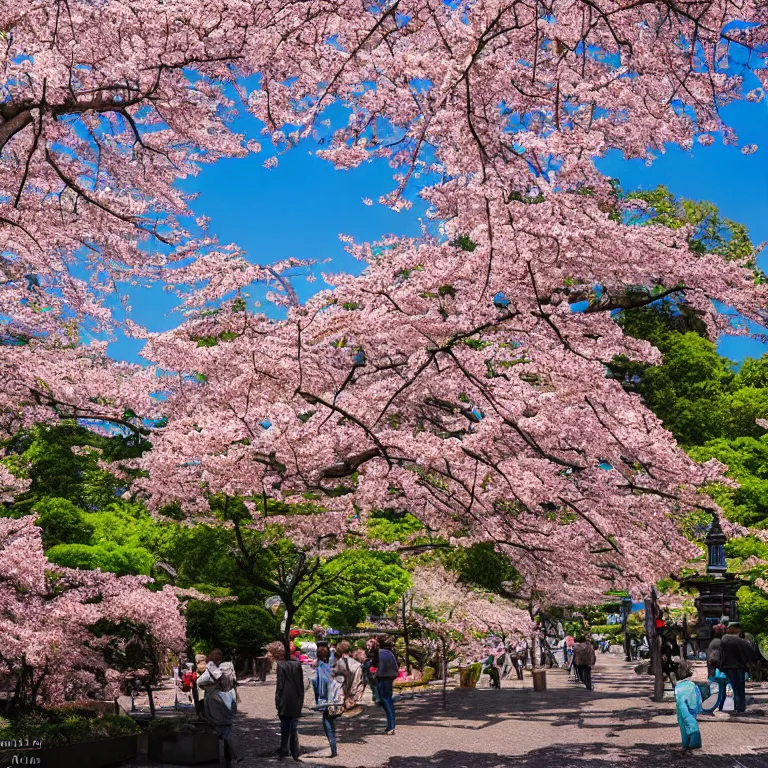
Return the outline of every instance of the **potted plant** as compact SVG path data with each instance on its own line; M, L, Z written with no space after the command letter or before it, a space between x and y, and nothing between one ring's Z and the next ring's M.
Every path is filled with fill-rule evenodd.
M181 717L154 718L149 724L148 753L149 759L169 764L192 765L217 760L219 755L219 740L217 734L213 732L207 724Z
M135 758L138 753L138 735L140 728L129 716L102 714L86 706L69 705L44 709L37 709L20 714L7 721L0 721L0 742L13 745L9 763L51 765L76 765L80 768L99 768Z

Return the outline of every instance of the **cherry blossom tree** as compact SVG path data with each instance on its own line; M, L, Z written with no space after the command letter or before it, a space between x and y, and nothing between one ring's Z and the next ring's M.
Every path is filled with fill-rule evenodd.
M97 631L99 626L112 626L117 630L128 625L140 628L142 641L151 644L154 654L161 658L170 650L179 652L185 645L185 626L177 598L170 587L154 593L145 587L146 578L128 576L119 578L107 573L62 568L49 563L43 553L40 528L35 525L33 516L17 520L0 517L0 635L4 639L0 651L0 674L10 678L16 686L10 707L33 706L37 700L52 704L80 698L117 694L118 670L110 667L105 658L120 652L131 640L114 633Z
M689 147L697 134L704 144L719 130L730 143L737 139L719 116L721 105L742 96L766 39L763 4L728 0L682 6L669 0L630 6L614 0L510 4L505 0L435 4L427 0L393 0L368 6L353 0L291 4L237 1L143 0L128 7L116 0L23 1L2 12L0 30L5 47L0 116L0 158L4 170L0 203L3 288L0 313L15 320L6 332L16 339L41 328L61 332L67 318L87 316L103 324L109 315L98 299L119 290L119 283L152 276L203 289L195 301L217 299L256 279L270 278L287 291L278 273L251 265L234 246L223 248L205 234L205 220L192 224L188 199L176 182L198 172L200 164L260 149L230 129L240 100L245 102L280 152L314 131L329 145L319 153L345 169L372 157L387 157L398 172L397 187L384 201L398 208L407 206L404 189L424 177L441 179L427 194L439 218L464 218L462 229L492 258L495 219L508 222L506 205L569 188L589 188L600 202L609 191L607 180L595 169L593 158L615 147L632 157L647 157L670 142ZM346 127L326 129L325 109L336 100L352 110ZM729 67L733 48L750 54L736 75ZM91 272L87 281L75 267L80 262ZM460 199L475 201L462 215ZM572 206L561 205L558 214L567 218ZM762 92L752 88L748 98L759 101Z
M530 637L535 626L529 616L508 599L478 590L474 590L458 582L457 577L442 567L434 566L420 567L413 572L412 609L411 618L420 628L438 637L441 642L441 651L444 656L446 650L458 655L463 662L474 662L485 658L488 654L487 636L491 635L508 638L514 635L521 637Z
M751 256L734 259L689 251L686 230L631 226L610 182L593 161L612 149L649 160L666 146L738 140L720 118L721 105L744 96L759 101L766 10L759 2L674 3L565 0L546 3L393 1L363 6L352 0L277 5L230 2L123 5L80 1L72 18L61 22L54 2L28 6L4 25L10 45L33 54L8 57L10 104L0 130L10 134L3 228L23 240L30 210L51 223L47 239L72 259L85 247L97 275L160 276L194 288L187 305L225 299L241 285L266 276L291 298L287 282L184 230L186 202L173 184L199 161L246 151L226 127L230 91L239 89L279 153L311 134L326 147L317 153L344 169L381 156L395 168L396 188L381 201L402 210L416 184L440 224L440 237L347 246L366 265L361 277L326 276L332 287L277 321L251 314L239 299L163 335L147 336L146 356L157 367L137 376L130 402L152 400L152 370L162 372L162 416L138 488L157 509L174 502L201 516L217 494L247 499L254 529L283 526L302 550L320 556L364 535L370 510L391 508L411 511L440 544L489 541L509 557L538 598L583 605L610 587L644 585L679 567L691 551L676 530L675 517L693 507L712 505L697 489L722 475L722 465L691 462L639 399L605 374L611 358L658 362L655 348L623 335L610 313L670 296L701 316L713 336L731 323L712 304L723 302L751 320L764 321L768 295ZM71 298L58 284L59 262L8 246L16 274L8 316L22 306L22 322L39 274L70 306L90 309L107 279ZM97 395L78 396L75 369L51 367L53 405L82 417ZM309 494L323 508L322 514L271 514L269 501L303 502ZM336 100L350 111L346 126L328 128L326 108ZM109 415L119 418L127 387L109 383ZM730 53L749 54L736 75ZM242 77L258 72L258 85L242 87ZM156 253L141 245L160 239ZM67 312L55 310L58 330Z

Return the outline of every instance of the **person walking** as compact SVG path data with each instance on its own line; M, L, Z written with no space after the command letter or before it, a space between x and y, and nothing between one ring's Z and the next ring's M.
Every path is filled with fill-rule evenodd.
M331 759L337 756L336 727L336 721L343 711L343 678L339 677L338 682L329 663L330 657L330 651L327 645L319 645L317 649L317 659L315 667L315 676L312 682L315 698L316 707L322 710L322 722L324 731L329 742Z
M386 735L395 735L395 712L393 700L393 681L398 677L399 671L398 663L391 649L393 645L388 637L380 637L378 641L378 662L376 672L377 691L386 715Z
M707 648L706 652L708 679L715 682L718 686L718 697L715 706L719 711L723 711L724 704L725 704L728 680L726 676L718 666L720 658L722 641L725 631L725 626L722 624L717 624L713 629L714 636Z
M337 647L338 658L333 668L334 675L343 677L344 683L344 708L346 714L359 714L359 709L353 713L351 712L357 708L365 689L365 683L361 663L350 655L352 645L347 641L341 641Z
M295 762L300 762L299 751L298 724L304 702L304 684L302 666L296 659L285 660L285 646L279 642L273 642L267 648L267 655L270 660L276 662L277 668L277 678L275 696L275 703L281 726L281 743L278 755L282 759L290 754Z
M753 646L740 636L741 629L739 624L735 622L729 624L727 631L721 640L719 658L716 665L726 676L733 691L735 713L744 713L746 709L746 675L750 664L757 661L757 655Z
M591 642L584 636L580 636L579 641L574 647L574 664L576 668L578 679L585 684L587 690L593 690L591 672L596 660L596 654Z
M678 681L675 685L674 690L678 723L681 733L682 747L685 752L702 747L701 735L696 716L702 712L702 698L700 688L690 680L692 673L692 667L684 662L679 665L678 674Z
M204 719L213 727L220 739L224 741L232 759L239 762L237 743L231 731L237 708L236 677L233 663L223 661L223 652L219 649L214 649L209 655L205 671L197 680L197 685L205 691L203 702L203 711Z
M370 638L366 644L366 660L362 663L364 678L367 684L371 687L373 701L375 705L380 705L381 701L378 693L376 681L376 672L378 664L378 641L374 638Z
M526 648L524 640L520 640L515 643L509 645L509 657L511 664L515 671L518 680L523 680L523 671L524 659Z

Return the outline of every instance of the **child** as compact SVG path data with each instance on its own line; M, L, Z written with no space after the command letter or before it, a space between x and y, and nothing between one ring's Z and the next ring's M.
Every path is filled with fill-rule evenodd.
M690 679L692 672L690 665L680 663L677 674L679 678L674 689L678 722L681 733L683 751L702 748L701 736L696 717L702 710L702 697L700 688Z

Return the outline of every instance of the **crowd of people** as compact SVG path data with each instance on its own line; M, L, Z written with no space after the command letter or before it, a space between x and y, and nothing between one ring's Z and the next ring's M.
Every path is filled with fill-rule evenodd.
M697 684L692 681L693 667L680 654L679 647L673 637L665 637L662 646L662 661L664 674L676 680L674 689L678 722L681 733L682 746L685 751L701 748L702 742L697 716L703 713L714 714L715 710L723 712L729 688L733 698L733 715L746 715L746 682L751 670L768 667L768 660L764 657L754 639L745 635L737 621L727 624L722 623L714 627L713 636L706 650L708 680L706 684ZM713 689L717 691L717 698L714 705L706 707L704 702Z
M393 638L383 635L368 639L365 648L354 649L345 639L334 646L318 631L313 642L291 642L288 656L283 642L270 643L259 676L263 681L268 668L276 664L275 704L280 724L279 757L299 761L299 720L306 706L320 713L330 752L317 757L336 757L338 749L336 724L339 717L354 717L363 711L361 700L369 687L374 701L383 711L382 733L394 735L396 723L393 683L406 676L393 651ZM707 649L707 684L692 681L693 667L686 659L672 631L662 634L661 657L663 675L673 684L679 725L684 751L702 747L697 719L698 714L723 710L729 690L733 698L735 714L746 713L746 681L750 672L761 666L768 668L768 662L753 639L744 635L738 623L715 625L714 636ZM237 711L237 681L232 663L224 661L222 651L215 648L209 655L196 657L197 673L183 673L184 686L192 682L199 711L227 744L232 758L238 761L238 750L232 734L233 719ZM515 677L522 681L526 664L532 660L532 650L524 639L502 640L490 637L488 654L482 669L490 678L490 688L501 688L501 680ZM598 650L605 652L605 648L587 634L563 637L563 667L568 667L570 679L593 691L592 674ZM707 708L704 703L712 690L717 690L717 703ZM311 689L314 702L305 702L305 695ZM205 696L198 702L198 689Z
M286 658L285 645L280 642L271 643L267 648L267 656L276 666L275 705L280 722L281 740L278 754L281 759L289 756L299 762L299 719L305 706L306 672L310 670L310 679L315 701L311 708L322 713L323 728L329 743L331 759L337 755L336 720L342 716L354 716L362 711L359 705L366 687L371 686L374 702L382 707L385 717L384 734L394 736L396 721L393 694L393 683L402 673L392 649L393 643L390 637L382 636L368 640L366 648L353 652L349 642L341 641L334 649L324 638L317 638L313 648L290 646L291 654ZM311 655L299 651L309 651Z
M489 654L483 663L483 672L489 675L491 688L500 688L502 679L510 679L514 673L519 681L523 679L523 672L529 656L529 650L527 642L523 639L513 639L506 642L501 639L493 638L490 642Z

